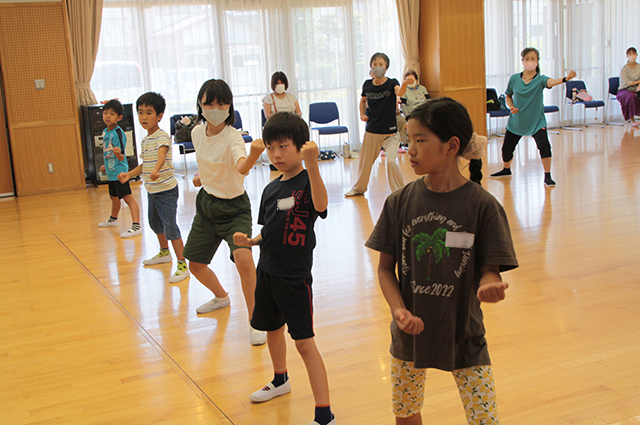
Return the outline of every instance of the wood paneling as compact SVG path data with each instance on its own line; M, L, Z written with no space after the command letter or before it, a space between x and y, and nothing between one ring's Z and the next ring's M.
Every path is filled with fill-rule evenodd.
M29 195L46 192L74 189L80 184L84 188L84 180L78 181L76 175L64 171L76 168L80 160L78 150L69 149L69 141L76 139L77 124L69 119L67 123L45 124L30 126L19 126L13 129L12 136L12 148L17 191L19 195ZM49 173L47 166L49 163L53 164L53 173Z
M11 161L10 159L8 141L4 117L4 111L2 89L0 86L0 196L10 195L14 193L11 169Z
M0 56L2 63L2 74L11 142L11 149L15 172L17 195L26 195L84 187L84 176L80 142L79 119L76 104L68 27L64 3L34 3L30 4L0 4ZM45 90L35 90L35 79L45 79ZM47 173L47 163L54 162L54 174Z
M419 44L422 79L432 97L446 96L456 99L466 106L473 122L475 131L480 134L487 134L486 123L486 91L483 0L423 0L421 4Z

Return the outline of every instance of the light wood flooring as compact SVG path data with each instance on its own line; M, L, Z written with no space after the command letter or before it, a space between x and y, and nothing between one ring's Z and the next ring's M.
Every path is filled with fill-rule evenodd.
M171 286L167 281L174 265L142 267L142 260L157 254L157 239L146 223L146 190L137 182L132 188L142 210L144 235L123 241L118 235L131 223L128 208L122 208L120 229L96 227L111 212L106 186L71 192L0 200L0 424L165 424L308 425L313 419L313 400L304 366L292 343L289 347L289 370L293 392L263 404L252 404L247 396L273 378L267 347L252 347L249 343L247 316L237 274L224 244L211 263L231 297L232 307L198 317L194 309L212 296L195 278ZM611 126L550 134L554 152L553 175L559 186L546 189L535 143L526 137L517 148L511 180L483 179L483 186L503 203L509 218L521 267L502 276L511 284L505 301L484 307L502 425L565 425L640 425L640 130L634 134L625 127ZM323 161L320 168L330 194L329 218L317 222L318 245L315 254L314 280L317 342L328 368L333 408L341 425L392 424L389 378L389 312L376 283L377 255L363 247L389 192L383 160L375 164L369 192L363 197L345 199L358 160ZM425 424L444 425L465 424L464 412L451 374L429 370L423 414ZM180 177L179 223L186 241L192 218L197 189ZM277 174L260 165L245 179L256 219L261 188ZM492 138L484 168L485 176L499 169L501 139ZM398 155L406 182L415 179L405 155ZM189 159L190 178L196 166L192 155ZM177 172L182 170L181 158L176 159Z

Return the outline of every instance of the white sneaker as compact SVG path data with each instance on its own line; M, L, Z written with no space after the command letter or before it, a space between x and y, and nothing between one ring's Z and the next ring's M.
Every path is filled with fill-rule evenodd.
M103 222L99 222L98 227L118 227L119 225L119 224L118 220L111 221L107 220Z
M169 282L172 283L177 283L189 277L190 275L186 262L180 261L179 260L176 272L169 278Z
M141 227L137 229L139 230L132 230L132 228L121 234L121 238L128 238L140 235L142 234L142 229Z
M360 196L364 194L364 193L354 189L351 189L351 190L345 193L344 196L347 197Z
M169 251L163 251L161 250L158 254L151 258L146 260L143 260L143 264L146 265L152 265L164 263L168 263L172 262L172 258Z
M337 423L335 416L334 419L333 419L326 425L336 425ZM318 422L314 421L309 425L321 425Z
M288 379L285 383L277 387L274 386L271 382L261 389L253 393L249 397L251 401L258 403L267 401L272 399L278 396L286 394L290 392L291 388L290 382Z
M264 331L257 330L250 326L250 337L251 345L256 346L264 345L267 341L267 339L266 332Z
M220 298L214 297L213 299L197 308L196 311L199 314L205 314L213 311L218 309L226 307L230 305L230 299L228 293L226 298Z

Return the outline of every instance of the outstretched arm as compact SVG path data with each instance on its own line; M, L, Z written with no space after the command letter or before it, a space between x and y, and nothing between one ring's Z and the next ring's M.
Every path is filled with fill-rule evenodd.
M497 265L491 265L489 266L481 266L481 272L482 276L480 280L480 286L477 293L478 299L482 302L490 302L495 303L505 299L505 291L509 286L507 283L503 282Z
M381 289L399 328L409 334L416 335L420 333L424 330L424 322L418 317L413 315L410 311L406 309L400 290L400 286L395 273L396 263L396 257L382 252L381 251L378 268L378 278Z
M573 69L566 77L557 79L548 79L547 82L547 87L550 88L554 87L554 86L562 84L576 77L576 73Z
M311 194L315 210L319 212L322 212L326 210L328 205L328 197L326 188L319 171L318 157L319 153L319 148L314 142L308 141L302 146L301 150L309 177L311 189Z

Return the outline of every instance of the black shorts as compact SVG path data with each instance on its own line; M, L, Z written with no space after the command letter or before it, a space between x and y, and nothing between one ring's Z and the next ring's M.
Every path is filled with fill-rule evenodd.
M257 281L255 295L255 305L251 321L251 325L254 329L266 331L274 331L281 328L286 322L288 328L288 332L295 341L314 337L313 324L312 277L302 278L295 278L276 276L263 271L260 267L256 267Z
M108 181L109 193L111 197L117 197L121 199L126 196L132 194L129 182L123 183L119 181Z

